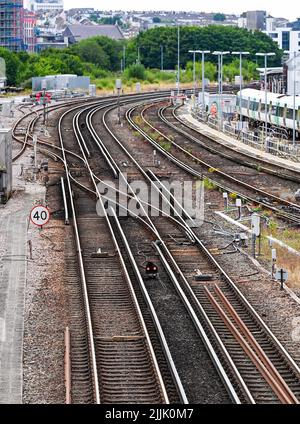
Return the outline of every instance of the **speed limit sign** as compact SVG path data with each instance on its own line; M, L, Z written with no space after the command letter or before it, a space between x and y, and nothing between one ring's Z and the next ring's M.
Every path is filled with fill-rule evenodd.
M30 215L30 219L33 224L37 226L41 227L45 225L49 222L50 218L50 212L48 208L42 205L37 205L31 210Z

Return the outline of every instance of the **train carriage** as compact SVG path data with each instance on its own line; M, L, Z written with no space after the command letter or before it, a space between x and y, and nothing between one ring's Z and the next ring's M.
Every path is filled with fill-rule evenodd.
M244 89L237 94L237 103L238 111L240 108L240 99L241 101L241 115L251 120L265 122L265 110L267 109L267 115L269 125L274 125L292 130L293 128L293 96L290 96L268 92L267 98L268 102L267 107L265 107L265 92L263 91L252 89ZM296 110L295 114L296 122L296 130L300 131L300 97L296 96Z

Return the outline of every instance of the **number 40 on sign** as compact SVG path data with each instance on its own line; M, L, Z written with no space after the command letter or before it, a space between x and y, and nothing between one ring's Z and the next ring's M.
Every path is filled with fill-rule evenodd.
M50 212L48 208L42 205L38 205L33 208L32 209L30 213L30 219L33 224L37 226L41 227L45 225L49 222L50 218Z

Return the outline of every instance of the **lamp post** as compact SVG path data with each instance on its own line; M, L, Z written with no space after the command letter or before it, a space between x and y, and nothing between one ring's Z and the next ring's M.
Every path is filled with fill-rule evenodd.
M240 90L239 103L240 121L242 121L241 107L242 95L243 80L242 69L242 64L244 54L245 56L250 54L250 52L246 51L247 52L240 51L238 52L233 52L230 54L234 55L238 55L240 59Z
M178 64L177 81L177 95L179 98L179 93L180 77L180 28L178 25L178 33L177 31L178 39L178 47Z
M162 45L160 45L161 55L161 71L163 71L164 65L164 46Z
M221 122L222 125L223 116L222 103L221 95L223 94L223 56L231 53L228 51L214 51L213 54L218 56L218 86L219 106Z
M140 64L140 47L138 44L137 55L137 64Z
M284 51L284 53L287 53L291 55L293 53L294 62L293 67L293 147L295 147L296 141L296 60L298 52L294 51L292 52L288 51Z
M256 56L263 57L264 57L265 75L265 98L265 136L267 139L268 131L268 116L267 89L267 61L268 57L273 56L275 56L275 53L271 52L267 53L256 53ZM266 146L266 149L268 149L268 146Z
M205 78L205 54L209 54L211 52L208 50L200 50L196 52L199 52L202 56L202 100L203 110L205 107L205 82L204 84Z
M120 79L116 79L116 87L118 94L118 99L117 103L118 109L118 122L119 126L121 124L121 120L120 105L120 93L122 86L122 80Z
M43 123L45 126L46 122L46 93L47 83L46 79L42 79L41 86L41 87L43 91Z
M194 95L195 97L196 89L196 74L195 59L196 53L200 51L197 50L188 50L190 51L188 52L193 54L193 89Z
M125 70L126 66L126 47L124 44L123 49L123 70Z

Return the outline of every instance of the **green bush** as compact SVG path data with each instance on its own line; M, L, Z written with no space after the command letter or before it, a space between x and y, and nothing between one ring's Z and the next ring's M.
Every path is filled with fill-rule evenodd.
M132 64L134 65L130 65L125 71L125 73L128 78L132 78L138 80L142 80L142 81L146 79L146 71L144 66L140 64Z

